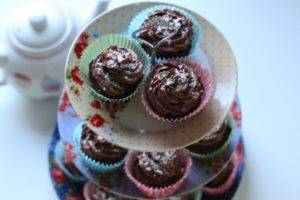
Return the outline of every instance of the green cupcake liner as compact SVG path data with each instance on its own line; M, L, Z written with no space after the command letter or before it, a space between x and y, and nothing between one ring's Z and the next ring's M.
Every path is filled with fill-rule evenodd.
M135 52L140 60L143 64L143 73L145 78L149 70L150 66L150 58L142 48L131 40L125 36L118 34L108 34L104 35L97 40L90 44L84 51L79 64L82 79L84 80L84 84L88 90L90 90L91 94L103 102L108 102L112 103L119 102L128 102L133 96L139 92L144 81L144 77L137 87L131 94L124 98L110 98L96 91L93 87L91 82L89 78L89 66L90 62L96 58L100 53L106 50L109 46L114 45L128 49L130 49Z
M230 132L226 142L218 149L210 153L202 154L196 153L191 151L186 148L187 152L194 158L202 160L212 160L217 158L223 155L224 155L230 144L232 132L234 127L234 123L235 123L231 115L228 115L227 118L229 125L231 128L231 132Z

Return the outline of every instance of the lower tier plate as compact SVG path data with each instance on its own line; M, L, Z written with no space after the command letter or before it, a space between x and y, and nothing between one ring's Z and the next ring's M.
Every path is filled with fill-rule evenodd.
M68 178L67 174L62 171L55 159L55 155L54 155L56 144L61 140L59 133L57 126L53 133L51 141L49 148L49 166L50 174L54 188L60 200L84 200L83 193L83 187L86 182L80 182L82 183L75 182ZM222 194L217 196L213 196L203 192L201 200L231 200L234 195L237 189L241 179L244 169L244 146L242 138L240 138L239 143L235 151L235 154L238 155L240 161L236 173L236 177L234 183L227 191ZM195 191L198 192L200 191Z
M225 166L229 161L241 137L241 109L238 100L236 100L233 105L230 113L232 121L230 124L233 129L232 131L230 144L228 149L224 156L213 162L204 162L197 159L193 159L193 164L189 175L186 182L186 186L180 189L175 195L180 196L196 191L220 172L213 169L216 163L220 166ZM115 194L125 196L128 198L137 199L141 199L145 198L145 195L141 193L127 177L122 169L118 170L112 175L103 175L90 170L84 166L79 156L77 156L75 164L78 168L88 179L106 189L111 191ZM58 131L63 142L73 144L72 136L73 132L77 125L81 123L80 118L76 115L75 111L70 102L66 93L63 93L59 104L58 115Z

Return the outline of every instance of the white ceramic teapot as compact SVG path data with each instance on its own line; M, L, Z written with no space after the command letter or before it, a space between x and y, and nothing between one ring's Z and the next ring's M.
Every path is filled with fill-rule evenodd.
M4 68L5 76L8 82L14 85L20 92L26 96L37 99L42 99L52 97L58 97L64 84L64 67L69 48L81 25L85 23L78 19L79 14L75 16L61 6L49 3L35 3L20 8L10 17L7 29L6 37L3 44L0 44L0 67ZM99 15L99 7L103 11L107 8L108 1L100 1L97 7L98 11L94 13Z

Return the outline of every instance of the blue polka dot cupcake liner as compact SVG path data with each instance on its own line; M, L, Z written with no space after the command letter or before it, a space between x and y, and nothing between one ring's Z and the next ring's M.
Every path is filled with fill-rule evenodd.
M110 173L121 168L124 164L126 156L120 161L112 164L104 163L96 160L92 158L83 152L81 148L81 142L82 128L82 124L79 124L74 131L73 137L75 149L79 156L85 166L93 171L101 173Z
M136 30L140 29L141 26L149 14L157 10L166 9L174 10L179 12L188 18L192 22L193 26L192 25L193 32L191 48L188 55L189 57L193 55L197 48L199 48L200 43L202 39L203 35L201 26L198 20L190 14L190 12L185 9L176 6L170 5L166 5L163 4L155 6L146 9L142 11L134 17L130 23L130 24L126 33L127 37L132 37L133 39L136 43L140 43L137 39L133 38L132 35ZM165 58L164 56L160 56L159 58ZM169 57L167 58L171 58L173 57Z

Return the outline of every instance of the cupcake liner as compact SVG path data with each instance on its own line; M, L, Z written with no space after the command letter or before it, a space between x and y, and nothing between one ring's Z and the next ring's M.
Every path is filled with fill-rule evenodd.
M208 194L211 195L220 195L224 193L230 189L233 185L236 179L238 167L238 162L236 156L237 155L234 155L231 161L234 166L232 171L229 177L225 183L217 187L210 187L204 186L202 189L203 192Z
M85 83L84 85L91 91L92 95L102 101L107 102L113 103L118 102L128 102L135 94L139 92L143 83L144 77L137 87L131 94L126 97L122 98L110 98L97 92L93 87L91 82L89 78L89 66L90 62L96 58L100 53L106 50L109 46L114 45L128 49L130 49L135 52L140 60L143 64L143 73L145 77L148 72L150 67L150 58L142 48L137 44L132 41L128 38L122 35L118 34L109 34L101 37L89 45L84 51L79 64L81 73L81 76Z
M82 128L82 124L79 124L74 131L73 139L74 141L74 145L78 154L82 160L83 163L90 169L96 172L105 173L109 173L121 168L125 161L126 156L120 161L112 164L104 163L96 160L92 158L83 152L81 148L81 142Z
M194 18L188 11L182 8L176 6L170 5L163 4L155 6L146 9L142 11L134 17L129 26L127 31L127 35L132 38L132 33L137 30L141 28L140 27L149 14L157 10L163 9L167 9L179 11L181 13L189 19L190 19L193 24L192 28L193 30L192 43L191 48L188 55L192 55L196 48L199 48L200 42L203 36L202 30L199 21ZM134 39L136 43L139 43L138 39ZM165 58L162 56L158 58Z
M72 172L67 169L63 163L63 158L65 143L64 145L63 141L59 141L56 145L54 152L54 157L56 161L56 162L61 170L72 180L76 182L83 182L87 179L83 176L77 176L72 173Z
M193 152L188 149L186 149L189 154L194 158L202 160L212 160L217 158L225 154L226 150L227 150L229 145L230 145L231 137L233 130L234 126L233 124L234 122L231 116L229 115L228 114L227 119L229 124L231 128L231 132L230 132L228 137L225 143L218 149L212 152L204 154L201 154Z
M180 159L185 163L185 169L182 178L175 183L169 186L161 188L157 188L149 186L146 186L146 185L142 183L134 177L132 171L135 167L134 165L137 158L137 153L133 152L129 153L128 158L126 161L125 166L125 172L127 176L136 186L140 191L146 195L151 198L160 198L167 197L175 193L184 183L189 174L192 163L192 159L186 154L182 151L179 155L180 155Z
M198 78L199 76L204 87L204 92L202 96L202 99L198 107L188 114L184 116L175 118L169 118L161 116L153 109L151 105L148 101L146 91L147 85L148 85L151 78L151 70L148 77L145 82L143 90L141 97L141 100L144 106L144 107L150 115L159 120L164 122L175 123L179 123L187 120L199 113L207 104L212 96L214 90L212 77L209 73L208 70L202 67L202 64L194 60L187 58L178 58L174 59L160 60L161 61L165 61L169 60L181 62L191 67L194 71Z
M83 191L83 195L85 200L93 200L91 196L92 188L95 187L93 183L89 182L87 182L84 186Z

